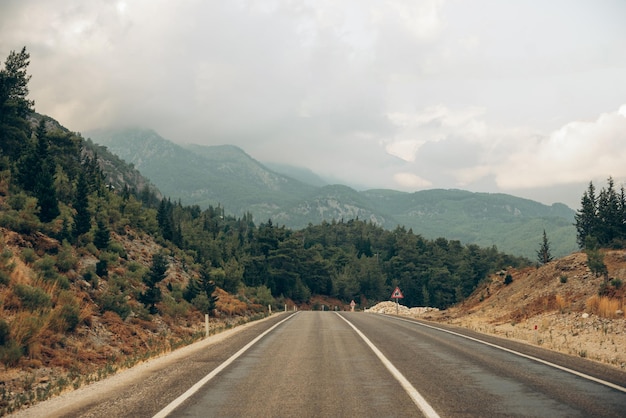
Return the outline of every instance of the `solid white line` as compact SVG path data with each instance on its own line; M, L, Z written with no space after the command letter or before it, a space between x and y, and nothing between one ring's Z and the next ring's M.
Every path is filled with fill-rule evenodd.
M274 329L297 314L299 311L282 320L258 336L221 364L177 398L156 414L152 418L164 418L172 412L186 400L194 394L203 386L255 344L262 338Z
M535 361L580 377L606 386L619 391L626 393L626 388L610 382L597 378L575 370L532 356L485 341L442 328L402 318L394 317L393 319L399 320L448 333L454 335L495 348Z
M336 313L338 316L351 326L376 355L393 376L401 385L414 402L426 417L431 418L439 418L439 416L436 412L430 405L412 385L402 374L384 355L356 326L342 316Z

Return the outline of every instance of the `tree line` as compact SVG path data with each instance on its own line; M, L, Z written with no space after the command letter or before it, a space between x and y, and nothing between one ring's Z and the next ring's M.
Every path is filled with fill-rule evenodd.
M598 247L605 248L610 247L623 249L626 245L626 194L623 186L617 192L612 176L607 179L607 187L603 187L598 193L592 181L581 198L581 207L575 215L575 224L577 232L577 241L580 249L592 249Z

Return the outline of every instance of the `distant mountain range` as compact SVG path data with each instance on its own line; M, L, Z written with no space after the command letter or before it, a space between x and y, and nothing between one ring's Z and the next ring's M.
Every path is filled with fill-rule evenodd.
M545 229L554 256L559 257L577 250L574 210L559 202L550 206L538 202L505 194L476 193L460 190L429 190L410 193L388 190L357 191L344 185L330 185L309 170L287 166L265 165L255 160L238 147L227 145L216 146L180 145L165 139L152 130L136 129L106 129L84 133L86 137L103 146L130 164L155 185L163 195L187 205L197 205L203 208L220 205L229 213L239 216L249 211L257 223L271 219L274 224L299 229L309 224L346 220L357 218L370 221L388 229L402 226L431 239L440 237L459 240L466 245L472 243L485 247L495 246L502 251L535 259Z

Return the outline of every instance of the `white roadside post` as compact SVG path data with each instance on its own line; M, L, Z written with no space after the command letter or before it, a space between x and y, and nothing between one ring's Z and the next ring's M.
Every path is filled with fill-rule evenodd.
M210 332L209 329L209 314L205 314L205 336L208 337Z

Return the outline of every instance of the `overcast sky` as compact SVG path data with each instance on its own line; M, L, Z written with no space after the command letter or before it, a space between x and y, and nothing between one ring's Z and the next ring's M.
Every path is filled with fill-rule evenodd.
M622 0L309 0L244 1L234 0L90 0L0 0L0 60L25 45L30 53L30 95L38 112L52 116L69 129L81 132L104 127L130 125L151 128L176 143L236 144L257 160L302 166L354 186L412 191L433 188L459 188L474 191L508 193L549 203L561 201L576 209L589 181L603 188L611 175L619 188L626 179L626 2Z

